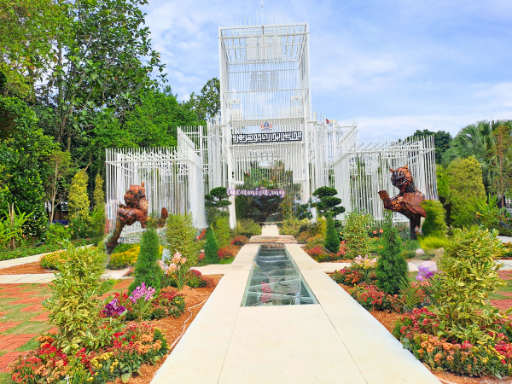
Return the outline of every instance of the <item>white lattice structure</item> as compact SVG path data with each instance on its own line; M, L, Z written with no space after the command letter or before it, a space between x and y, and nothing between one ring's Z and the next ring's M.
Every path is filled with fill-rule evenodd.
M201 149L197 149L195 143L178 127L178 149L162 148L140 148L106 149L106 181L107 221L110 229L114 230L119 204L124 204L124 195L130 185L139 185L144 182L148 204L148 215L159 215L162 208L167 208L170 214L178 214L191 213L195 228L206 228L204 201L204 173ZM130 226L126 226L121 235L120 242L126 242L137 241L143 230L138 222Z
M397 195L399 190L392 185L390 169L394 169L407 165L411 171L415 185L425 196L427 200L438 198L437 191L434 140L433 136L423 139L414 139L406 141L395 141L387 139L359 142L357 138L357 129L353 129L345 135L337 145L337 154L333 164L334 178L334 186L337 190L347 211L359 210L364 212L371 213L376 220L382 220L384 208L377 191L387 190L391 197ZM395 213L394 222L409 221L405 216Z
M329 121L324 117L311 112L309 65L309 32L307 23L247 25L219 29L220 82L221 120L217 118L208 124L208 189L220 186L235 188L243 184L245 176L253 164L270 169L276 164L280 164L293 175L293 183L301 185L301 199L304 203L310 199L313 191L319 187L328 185L336 188L347 212L358 209L371 213L378 219L382 218L383 206L377 194L379 189L387 189L391 196L396 190L391 184L389 170L383 173L382 169L394 168L408 164L412 171L417 187L426 194L426 198L437 198L433 139L398 143L387 139L381 142L359 143L357 136L357 123ZM302 140L290 142L241 142L242 135L262 133L265 125L271 127L271 133L279 135L299 132ZM231 226L236 224L234 200L230 208ZM406 220L402 215L396 215L396 221Z

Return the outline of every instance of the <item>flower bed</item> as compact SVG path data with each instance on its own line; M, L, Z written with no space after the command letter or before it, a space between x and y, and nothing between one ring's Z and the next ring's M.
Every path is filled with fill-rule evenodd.
M60 244L52 244L50 245L42 245L38 247L20 247L15 250L0 250L0 260L7 260L26 257L47 253L61 250L65 247ZM73 240L72 244L76 246L82 246L95 243L98 241L94 239L82 239L78 240Z
M120 376L125 384L133 373L137 372L144 363L154 364L168 352L168 344L162 332L149 324L132 324L112 336L110 344L106 347L89 353L84 347L75 354L67 354L53 346L54 340L51 335L44 335L39 338L40 346L25 357L20 357L14 364L12 378L14 382L27 384L52 383L66 382L66 377L70 377L69 384L75 384L92 382L103 384Z
M512 375L512 321L509 319L495 322L489 326L488 337L484 342L480 340L473 344L468 341L459 342L436 336L440 326L443 320L426 308L421 309L414 309L412 313L403 315L396 324L393 333L403 344L410 351L420 360L435 370L447 370L472 376L484 376L488 375L500 378Z

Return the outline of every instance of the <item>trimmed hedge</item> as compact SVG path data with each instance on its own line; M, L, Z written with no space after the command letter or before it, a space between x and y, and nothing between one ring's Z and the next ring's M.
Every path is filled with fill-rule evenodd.
M47 253L53 252L64 249L63 245L57 244L51 244L47 245L42 245L38 247L20 247L15 250L4 250L0 251L0 261L26 257ZM99 241L96 239L81 239L72 241L72 244L76 246L82 246L91 244L95 244Z
M427 216L423 224L422 229L425 236L442 237L446 237L448 229L446 222L446 212L441 202L437 200L427 200L422 202L422 207L426 210Z

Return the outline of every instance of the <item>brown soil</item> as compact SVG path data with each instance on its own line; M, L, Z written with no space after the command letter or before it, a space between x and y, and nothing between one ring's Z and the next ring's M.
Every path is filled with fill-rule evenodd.
M52 273L55 271L50 269L45 269L41 267L39 261L35 262L20 265L6 268L0 269L0 275L8 275L29 274L39 274Z
M425 365L443 384L512 384L512 380L509 379L505 380L501 380L489 377L479 378L475 378L463 376L448 372L441 372L433 371L429 366ZM394 328L395 321L402 315L395 313L390 313L383 311L370 311L370 314L375 318L391 333ZM347 293L352 287L340 284L339 284Z
M193 289L186 287L179 292L185 295L186 311L178 318L170 317L150 322L151 324L160 329L164 334L170 347L181 334L186 321L186 330L190 325L206 302L209 297L215 288L197 288ZM160 367L166 359L168 354L155 365L145 364L140 368L141 374L129 379L128 384L149 384ZM220 275L208 275L207 277L212 278L217 286L222 276ZM122 384L121 378L117 378L114 384ZM164 291L175 291L175 288L164 288ZM201 303L203 303L190 310L188 308ZM192 318L190 316L192 311Z

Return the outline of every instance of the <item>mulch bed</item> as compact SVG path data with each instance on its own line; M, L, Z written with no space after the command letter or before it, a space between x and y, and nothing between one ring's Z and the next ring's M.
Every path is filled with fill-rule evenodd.
M512 384L512 380L501 380L491 377L475 378L463 376L448 372L441 372L433 371L429 366L425 365L443 384ZM370 311L370 314L377 320L391 333L394 328L394 324L402 314L382 311ZM341 284L338 285L348 293L352 286L348 286ZM509 301L507 300L495 300L498 302ZM512 306L512 303L508 306Z
M174 342L182 333L185 321L187 330L188 328L206 302L209 297L215 288L197 288L193 289L186 287L178 293L185 294L186 311L178 318L170 317L150 322L151 324L160 329L164 334L170 347ZM166 359L166 356L155 365L145 364L140 368L141 375L130 378L128 384L149 384L158 370ZM212 278L217 286L222 276L220 275L208 275L207 277ZM189 308L202 302L205 301L203 304L196 307L191 310ZM114 383L117 384L123 384L119 377ZM164 291L176 291L172 288L165 288ZM189 320L189 318L192 311L192 316Z
M11 267L0 269L0 275L10 275L31 274L43 274L56 272L54 270L42 268L39 261L36 262L28 263Z

